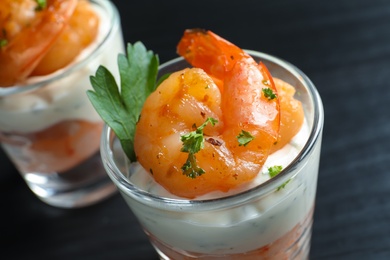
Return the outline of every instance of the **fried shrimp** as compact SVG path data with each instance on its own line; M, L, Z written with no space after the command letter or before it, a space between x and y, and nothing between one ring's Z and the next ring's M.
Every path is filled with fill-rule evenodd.
M136 129L134 146L137 158L141 165L152 174L155 180L173 194L184 197L191 198L213 191L227 191L252 180L259 172L278 138L280 121L279 104L277 92L271 76L263 64L259 64L241 49L212 33L213 32L193 31L186 31L178 46L178 52L196 68L187 69L174 73L159 86L146 100ZM213 126L209 124L204 128L204 146L196 155L196 163L205 173L191 179L183 173L183 166L186 162L188 154L181 151L183 144L180 137L194 130L194 126L201 126L207 118L213 118L218 122ZM251 137L249 143L241 144L239 138L243 133ZM217 86L213 79L223 82L223 86Z
M97 36L99 25L99 19L96 13L93 11L89 2L85 0L79 0L75 10L68 23L65 27L63 31L48 52L43 58L34 70L31 75L46 75L66 66L72 62L81 52L84 49L92 43Z
M66 66L87 46L95 39L98 31L99 21L98 17L91 8L89 2L85 0L46 0L46 6L40 6L36 0L1 0L0 6L0 87L12 86L18 83L21 83L30 76L46 75Z
M2 30L0 38L2 42L0 49L0 86L11 86L18 82L20 82L27 78L62 32L71 16L77 4L77 0L48 0L46 7L41 10L38 9L37 2L32 0L2 0L0 6L1 17L0 26Z
M303 124L304 120L304 113L303 108L301 102L294 98L295 88L289 84L282 80L274 77L275 85L278 91L279 100L280 106L280 128L278 140L271 150L271 154L272 153L284 147L300 130Z

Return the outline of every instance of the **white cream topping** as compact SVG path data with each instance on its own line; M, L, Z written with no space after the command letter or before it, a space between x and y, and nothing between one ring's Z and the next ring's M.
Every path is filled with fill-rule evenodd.
M257 249L277 240L295 227L298 223L302 223L310 214L314 206L315 195L319 160L320 144L314 149L312 158L298 169L296 177L287 184L283 189L273 192L258 200L246 204L219 210L200 211L187 212L183 210L172 211L151 207L138 202L122 191L123 196L146 230L155 237L168 245L185 251L205 254L228 253L242 253ZM222 197L233 194L258 185L269 179L268 167L279 165L286 167L294 160L307 141L309 134L309 127L306 121L299 133L282 149L270 155L258 177L252 183L226 193L220 192L212 192L196 199L208 199ZM171 198L178 198L167 191L154 181L150 175L138 165L130 178L131 182L139 188L159 196Z

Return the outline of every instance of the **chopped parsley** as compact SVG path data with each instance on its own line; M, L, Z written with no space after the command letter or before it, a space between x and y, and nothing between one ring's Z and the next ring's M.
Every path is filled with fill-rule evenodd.
M268 172L271 178L272 178L279 174L282 170L282 166L273 166L268 168Z
M201 125L197 129L195 124L194 126L195 130L187 134L181 136L181 141L183 142L183 146L180 150L189 154L187 159L182 168L183 174L191 178L195 178L205 173L205 171L197 165L196 158L195 154L201 150L204 146L204 135L203 130L206 125L210 122L213 126L219 122L215 119L210 117Z
M239 146L245 146L249 144L255 137L250 133L246 131L242 130L237 137L239 144Z
M45 0L35 0L37 4L37 6L35 10L38 11L40 11L44 9L44 7L45 9L47 5L47 1Z
M6 46L8 44L8 40L6 39L0 39L0 48Z
M205 171L197 165L196 158L194 154L190 152L186 161L181 168L183 172L183 174L193 179L205 173Z
M278 187L277 190L278 191L284 188L285 188L285 186L289 183L291 179L288 180Z
M268 88L263 88L262 90L264 94L265 97L269 100L271 100L277 98L277 96L273 91L271 88L267 87Z
M273 166L268 168L268 173L271 178L272 178L279 174L282 170L282 166ZM278 191L282 189L286 187L285 186L289 183L291 179L289 179L277 188L277 192Z

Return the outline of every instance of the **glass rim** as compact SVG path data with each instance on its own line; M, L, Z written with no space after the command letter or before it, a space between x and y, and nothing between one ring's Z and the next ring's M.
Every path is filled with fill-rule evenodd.
M283 183L295 175L295 170L301 166L311 153L318 139L320 138L323 127L324 114L322 102L319 94L313 83L299 68L284 60L268 54L251 50L244 50L249 54L258 58L264 58L276 64L280 65L302 81L309 95L314 108L313 119L313 125L310 130L310 134L305 144L295 158L276 176L262 183L251 188L232 195L210 199L206 199L198 200L182 198L177 199L158 196L138 188L130 182L121 172L115 163L112 156L112 152L110 148L111 135L116 135L107 124L104 125L101 138L101 156L108 175L121 191L136 199L141 203L156 207L181 211L186 208L190 207L191 211L201 210L220 209L229 206L241 204L254 198L263 196L277 189ZM170 65L184 60L182 57L178 57L159 65L159 71Z
M80 60L70 65L60 69L52 73L52 75L46 76L37 76L36 78L42 77L44 79L34 82L30 83L27 81L21 84L15 86L7 87L0 87L0 98L6 96L15 94L24 93L34 90L42 86L44 86L54 81L65 77L81 68L97 55L101 53L111 37L113 37L119 28L119 13L115 5L111 1L101 0L90 0L91 4L96 4L101 7L107 12L109 19L110 25L105 36L101 39L91 51L89 55L87 55Z

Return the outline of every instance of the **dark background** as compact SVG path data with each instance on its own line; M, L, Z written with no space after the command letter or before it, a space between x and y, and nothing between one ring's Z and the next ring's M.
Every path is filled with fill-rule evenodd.
M136 1L114 0L120 11L125 42L143 41L147 48L159 53L161 63L177 56L174 48L185 29L198 27L212 30L242 48L262 51L285 59L296 65L312 79L322 97L325 109L325 123L312 242L311 259L390 259L390 137L390 93L388 89L390 78L390 0L330 0L324 1L302 0L292 0L188 1ZM48 206L41 202L32 194L5 155L0 153L0 259L158 259L132 214L118 194L94 206L73 210L64 210Z

